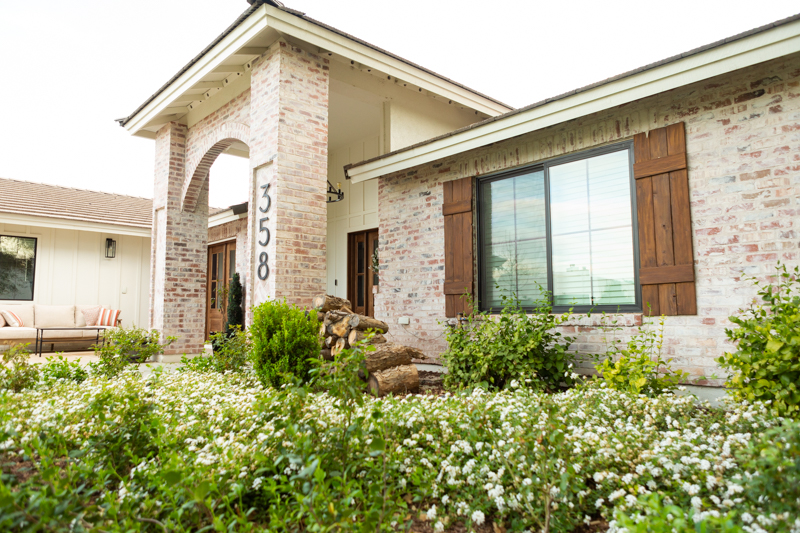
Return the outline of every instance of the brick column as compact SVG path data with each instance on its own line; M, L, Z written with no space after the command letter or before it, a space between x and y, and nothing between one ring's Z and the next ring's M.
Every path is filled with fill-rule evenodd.
M279 40L252 66L250 124L251 129L250 158L253 174L250 191L247 257L250 261L247 306L256 305L268 299L283 298L303 306L309 306L313 295L325 292L326 284L327 165L329 60ZM263 185L269 185L269 199L263 197ZM258 243L267 241L267 232L260 227L269 229L269 241L266 246ZM263 278L269 268L267 279L259 279L259 268Z
M170 123L159 130L156 139L156 148L153 227L151 245L151 294L150 321L151 327L160 331L163 336L175 336L179 338L165 351L165 360L177 360L181 354L197 354L202 352L204 343L208 214L208 184L204 184L195 212L181 212L181 195L185 172L186 126Z

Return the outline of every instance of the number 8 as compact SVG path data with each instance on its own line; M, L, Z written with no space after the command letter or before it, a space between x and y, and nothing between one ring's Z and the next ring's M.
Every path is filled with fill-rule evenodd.
M269 268L267 264L268 256L266 252L261 252L259 259L259 263L257 271L259 279L264 280L268 279L269 272ZM262 266L264 270L262 274Z

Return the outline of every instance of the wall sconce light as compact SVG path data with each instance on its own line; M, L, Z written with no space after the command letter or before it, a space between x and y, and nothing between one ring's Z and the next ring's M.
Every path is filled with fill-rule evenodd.
M116 241L107 237L105 245L105 258L115 258L116 252Z
M341 184L337 182L337 186L334 190L334 188L330 181L328 181L328 186L327 195L336 195L335 199L327 198L327 203L333 203L341 201L344 197L344 193L341 189Z

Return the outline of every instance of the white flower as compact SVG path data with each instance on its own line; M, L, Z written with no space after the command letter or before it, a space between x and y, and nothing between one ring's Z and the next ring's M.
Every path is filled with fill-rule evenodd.
M691 503L693 507L698 508L698 509L702 507L702 501L699 497L695 496L691 499Z
M753 516L746 512L741 515L741 518L744 522L749 524L750 523L753 521Z
M477 525L481 525L485 522L485 517L484 513L479 510L475 510L472 514L471 517L472 521Z
M427 512L427 518L429 521L433 521L437 516L436 506L432 505L430 509Z
M434 526L434 530L436 533L440 533L444 531L444 525L441 521L437 521L435 525Z
M519 386L520 385L518 380L515 379L510 382L510 387L513 388L518 388Z

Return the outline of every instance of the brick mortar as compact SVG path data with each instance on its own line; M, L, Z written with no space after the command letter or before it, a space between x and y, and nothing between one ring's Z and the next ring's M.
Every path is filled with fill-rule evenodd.
M441 211L443 182L464 177L484 175L599 146L631 139L634 134L685 121L698 308L698 316L668 317L665 328L665 355L675 358L675 364L696 376L721 374L713 360L731 347L723 332L730 324L728 318L756 296L751 285L738 282L742 271L765 279L779 259L793 266L798 264L798 227L800 211L800 54L794 54L518 137L379 178L379 202L381 265L381 291L376 298L376 316L390 323L392 339L421 348L433 359L446 348L438 322L444 318L444 231ZM583 352L603 352L602 334L591 325L578 326L575 348ZM398 316L411 316L411 326L396 325ZM638 319L630 315L624 318L631 325ZM629 326L620 334L629 335L633 329Z

